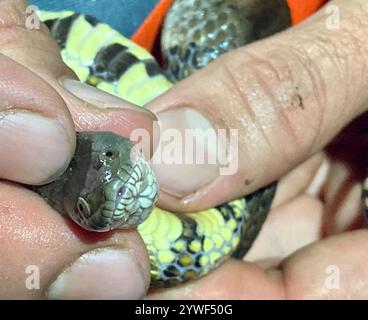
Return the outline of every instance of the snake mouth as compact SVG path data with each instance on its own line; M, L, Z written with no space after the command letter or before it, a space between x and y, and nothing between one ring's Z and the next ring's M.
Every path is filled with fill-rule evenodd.
M74 213L69 215L72 220L78 225L84 229L89 231L96 232L106 232L111 230L108 225L103 225L100 223L97 224L95 220L92 216L88 218L75 212Z
M120 219L113 219L111 211L106 210L102 208L100 209L93 215L88 218L80 215L75 215L71 216L72 220L80 226L85 229L89 231L98 232L106 232L111 231L117 228L122 224L124 224L124 220Z

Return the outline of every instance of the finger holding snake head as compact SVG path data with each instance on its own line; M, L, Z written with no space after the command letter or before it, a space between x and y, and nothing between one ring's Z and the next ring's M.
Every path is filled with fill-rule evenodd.
M60 210L71 217L76 223L88 230L101 232L119 228L129 228L138 225L147 218L158 198L158 188L157 181L149 163L138 148L134 148L129 139L107 132L103 132L98 135L86 132L79 132L75 155L68 169L60 179L41 188L40 192L44 195L51 192L57 193L59 188L63 189L60 194L63 198L60 202ZM49 199L57 199L55 194L52 198L49 194Z

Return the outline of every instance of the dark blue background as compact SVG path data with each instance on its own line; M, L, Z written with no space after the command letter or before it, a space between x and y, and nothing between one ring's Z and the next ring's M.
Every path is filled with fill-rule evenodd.
M88 14L94 16L100 20L107 23L119 31L127 37L131 36L143 21L158 2L158 0L29 0L30 3L37 5L40 9L47 10L70 10Z

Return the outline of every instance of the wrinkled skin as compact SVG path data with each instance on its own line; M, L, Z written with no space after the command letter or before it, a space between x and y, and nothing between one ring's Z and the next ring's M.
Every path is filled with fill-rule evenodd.
M160 198L159 206L187 211L215 205L252 191L279 177L280 183L271 215L245 262L232 260L205 278L185 286L156 293L150 297L191 298L368 298L367 252L368 232L363 228L361 190L366 164L366 118L362 116L367 110L367 33L367 1L332 1L343 11L340 32L326 30L323 10L304 24L279 36L265 40L225 57L202 72L185 81L151 104L150 108L156 112L186 104L198 109L215 123L226 122L228 126L243 128L245 119L253 135L242 135L241 148L242 166L236 176L216 181L206 192L179 200L167 193ZM78 130L95 130L98 126L125 136L135 126L151 128L151 118L128 109L100 108L77 98L62 88L57 80L62 75L73 76L57 56L58 49L47 36L45 29L32 33L15 26L21 24L22 1L0 1L1 28L8 27L1 32L0 94L8 102L6 110L11 106L44 114L63 124L65 134L56 143L40 144L32 142L46 135L36 135L37 131L17 130L16 136L8 126L5 133L0 130L1 151L6 149L0 160L0 174L3 179L0 184L0 255L0 296L4 298L44 298L49 285L63 269L87 250L117 245L135 258L145 284L134 283L128 292L120 292L120 298L132 297L135 288L135 298L143 295L148 286L148 262L143 245L134 232L117 231L101 237L82 232L53 211L38 195L8 180L24 183L43 183L67 165L74 151L74 123ZM89 287L89 292L79 292L78 297L106 296L107 289L100 293L97 286L106 283L114 273L110 272L106 276L102 273L91 287L83 277L76 280L75 285ZM24 284L25 266L31 264L41 267L41 290L27 290ZM289 92L290 77L302 87L304 108L282 108L284 99L296 97ZM340 289L332 290L325 286L327 266L337 266L341 274ZM250 185L244 185L244 179L250 171L258 178ZM261 114L253 113L261 101L268 111ZM342 139L335 139L340 129L349 125ZM230 103L232 109L220 112L224 102ZM179 182L185 172L175 167ZM235 116L243 113L249 116L242 121ZM55 142L49 129L47 139ZM127 278L118 283L129 284ZM211 79L213 86L205 86ZM351 121L361 115L360 121ZM69 290L77 290L71 284ZM25 139L32 134L33 140ZM4 105L0 112L4 116ZM130 280L135 269L131 269ZM333 145L325 148L333 140Z

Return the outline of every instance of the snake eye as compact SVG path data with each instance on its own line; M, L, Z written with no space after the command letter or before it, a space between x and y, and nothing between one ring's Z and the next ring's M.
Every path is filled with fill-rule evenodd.
M113 156L113 152L110 150L109 150L105 152L105 156L111 158Z
M80 197L79 196L77 203L77 209L79 213L80 214L84 216L89 216L90 214L90 207L86 200L84 198Z
M108 149L108 150L101 152L100 157L99 155L100 161L104 161L103 162L111 160L116 158L117 157L117 153L115 151Z

